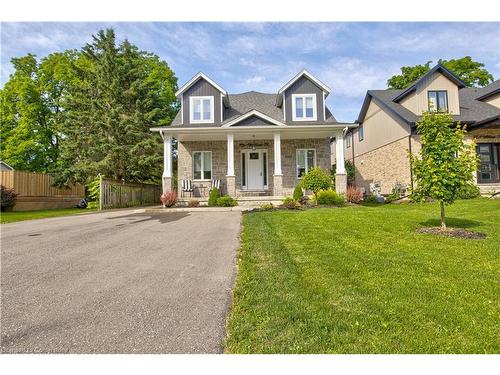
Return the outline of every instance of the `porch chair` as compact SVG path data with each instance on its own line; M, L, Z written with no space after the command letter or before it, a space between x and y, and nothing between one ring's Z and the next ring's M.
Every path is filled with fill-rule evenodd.
M191 180L181 180L181 197L184 197L185 192L190 194L190 197L192 197L193 191L193 185Z
M211 181L211 185L210 190L214 189L212 188L217 188L221 194L221 180L219 179L212 179Z

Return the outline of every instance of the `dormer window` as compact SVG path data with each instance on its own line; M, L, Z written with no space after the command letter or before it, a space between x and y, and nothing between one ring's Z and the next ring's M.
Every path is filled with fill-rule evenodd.
M428 107L430 112L448 112L447 93L447 91L443 90L439 90L441 91L428 91Z
M306 121L310 120L314 121L317 119L316 102L316 94L292 94L292 121Z
M190 123L214 123L214 96L190 96Z

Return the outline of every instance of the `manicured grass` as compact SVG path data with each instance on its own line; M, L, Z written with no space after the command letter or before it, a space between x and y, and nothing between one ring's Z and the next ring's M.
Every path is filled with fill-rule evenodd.
M237 283L228 324L226 351L232 353L500 353L500 200L476 199L458 202L447 209L449 225L487 233L485 240L467 240L415 233L416 228L439 224L439 209L437 204L416 204L351 207L300 211L275 211L246 214L243 218L242 246L239 254Z
M94 209L89 209L65 208L63 209L40 210L30 211L25 211L3 212L0 213L0 222L1 224L27 220L46 218L53 217L73 215L77 214L81 214L85 212L91 212L96 210Z

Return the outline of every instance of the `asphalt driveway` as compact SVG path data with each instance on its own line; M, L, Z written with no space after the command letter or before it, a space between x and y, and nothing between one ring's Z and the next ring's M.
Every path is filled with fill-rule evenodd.
M38 220L1 225L1 349L6 353L221 353L225 330L225 321L230 302L235 273L235 262L241 212L213 212L149 214L130 211L115 212Z

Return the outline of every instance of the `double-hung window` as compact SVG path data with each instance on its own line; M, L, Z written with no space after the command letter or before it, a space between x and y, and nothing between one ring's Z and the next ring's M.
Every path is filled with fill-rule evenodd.
M308 172L312 168L316 165L316 155L314 149L296 149L296 174L297 178L300 178Z
M194 151L193 154L193 172L194 180L210 180L212 177L212 151Z
M190 123L214 123L214 96L190 96Z
M428 91L428 103L429 111L432 112L447 112L448 110L447 97L447 91L446 91L440 90L442 91Z
M315 121L317 118L316 94L292 94L292 121L305 121L310 120Z
M364 137L364 130L363 125L359 125L358 128L358 139L360 142L363 141Z

